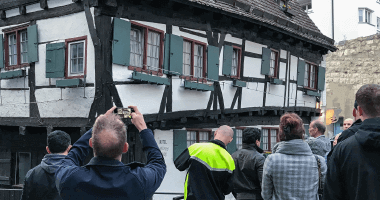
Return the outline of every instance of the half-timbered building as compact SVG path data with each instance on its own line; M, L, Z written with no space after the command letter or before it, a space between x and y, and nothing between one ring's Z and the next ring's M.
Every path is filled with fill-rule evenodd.
M184 173L176 170L173 161L186 147L196 142L204 142L212 139L212 133L218 126L226 124L234 128L235 138L227 148L230 153L241 147L243 129L247 127L260 127L263 133L261 144L269 152L277 140L279 117L285 112L297 112L307 125L313 117L320 115L320 105L325 85L325 68L323 58L328 51L335 51L334 41L321 33L297 2L285 0L163 0L159 1L145 0L3 0L0 4L0 66L1 70L0 91L0 183L3 188L22 184L26 172L40 162L45 153L47 133L59 129L68 132L74 142L92 126L96 117L115 105L119 107L138 106L150 128L154 130L156 140L166 160L168 172L154 199L170 199L183 193ZM145 155L142 151L137 130L126 120L130 150L123 158L123 162L139 161L145 163Z

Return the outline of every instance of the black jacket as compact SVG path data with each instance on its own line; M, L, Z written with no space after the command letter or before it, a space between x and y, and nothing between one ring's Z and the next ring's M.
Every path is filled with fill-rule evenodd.
M243 144L242 149L237 151L232 154L232 158L234 159L235 165L235 170L233 173L233 195L239 199L239 193L249 193L253 195L248 199L261 199L261 185L262 181L263 167L265 159L261 153L264 151L255 144ZM249 194L244 194L245 197Z
M329 162L324 190L324 200L352 200L375 199L380 199L380 150L380 118L372 118L364 121L354 136L349 138L338 144L337 144Z
M53 154L46 154L39 165L28 171L25 178L23 191L21 200L42 200L40 199L49 200L61 200L61 199L55 185L55 177L54 179L55 172L58 167L58 163L65 157L65 155Z
M362 123L361 119L356 120L354 123L353 123L351 127L350 127L346 130L342 132L337 141L338 143L341 142L346 139L352 136L358 131L360 126Z

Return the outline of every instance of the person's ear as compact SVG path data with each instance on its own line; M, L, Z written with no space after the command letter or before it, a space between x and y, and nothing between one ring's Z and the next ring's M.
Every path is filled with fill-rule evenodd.
M50 150L48 146L46 146L46 150L48 154L51 154Z
M93 148L93 144L92 139L91 137L89 140L89 145L92 149Z
M352 114L355 119L356 117L356 109L354 108L352 112L354 112Z
M129 145L126 141L123 147L123 153L126 153L127 152L129 148Z
M256 140L256 146L259 147L260 147L260 140Z
M359 106L356 108L358 108L358 112L359 116L363 116L364 114L364 113L363 109Z

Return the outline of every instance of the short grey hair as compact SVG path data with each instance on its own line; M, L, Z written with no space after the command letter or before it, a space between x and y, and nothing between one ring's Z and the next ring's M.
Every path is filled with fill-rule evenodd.
M312 120L312 124L313 126L311 127L318 129L318 131L322 133L323 134L324 134L326 130L326 126L320 121L318 120L314 120L313 122Z

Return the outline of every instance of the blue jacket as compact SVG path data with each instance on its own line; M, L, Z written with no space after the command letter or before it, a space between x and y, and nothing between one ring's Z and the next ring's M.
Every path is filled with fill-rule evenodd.
M68 199L72 200L77 199L85 200L90 199L131 199L142 200L149 199L158 188L162 181L166 172L166 166L162 155L158 147L151 130L147 129L140 132L140 136L144 150L147 154L147 163L144 168L140 165L125 165L121 162L117 160L99 157L95 157L85 166L81 167L86 157L90 152L89 141L92 135L92 129L86 133L74 144L66 158L62 162L56 173L56 185L62 199Z
M55 154L46 154L39 165L28 171L27 175L25 177L24 185L21 200L38 200L42 199L49 200L59 200L61 199L56 188L54 179L54 175L60 161L65 158L65 155Z

